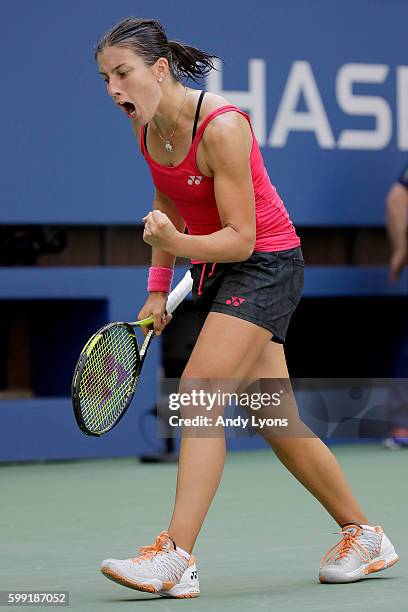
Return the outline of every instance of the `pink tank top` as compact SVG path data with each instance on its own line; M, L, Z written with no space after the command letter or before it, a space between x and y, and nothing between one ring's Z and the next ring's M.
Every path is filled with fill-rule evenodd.
M284 205L268 176L258 144L251 125L249 116L234 105L226 105L215 110L206 116L198 128L189 151L184 160L176 166L172 167L161 164L152 159L145 146L145 126L141 128L140 141L141 150L149 167L155 187L170 198L175 204L186 225L190 235L207 235L222 229L214 192L214 178L202 176L196 162L196 153L199 142L208 123L220 114L232 111L240 113L247 119L252 131L253 141L250 157L250 163L256 206L256 238L255 251L280 251L300 246L300 240L291 221Z

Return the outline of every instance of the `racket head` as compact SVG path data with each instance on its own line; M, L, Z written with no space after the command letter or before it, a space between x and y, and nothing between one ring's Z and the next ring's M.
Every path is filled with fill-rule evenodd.
M134 329L131 325L121 322L117 322L105 326L100 329L88 340L81 353L75 368L72 383L72 398L75 417L79 427L86 434L92 436L101 436L113 428L124 415L131 402L137 385L142 363Z

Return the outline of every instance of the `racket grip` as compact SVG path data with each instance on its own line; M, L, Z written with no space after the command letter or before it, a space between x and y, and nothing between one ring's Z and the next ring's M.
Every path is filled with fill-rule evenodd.
M174 311L190 292L191 292L193 284L193 280L190 271L187 271L182 280L177 285L171 293L169 294L166 307L166 311L169 315Z
M171 314L178 306L190 292L192 290L193 282L190 271L187 271L182 280L177 285L172 292L168 295L166 309L167 314ZM143 326L147 326L153 324L154 320L152 316L130 324L134 325Z

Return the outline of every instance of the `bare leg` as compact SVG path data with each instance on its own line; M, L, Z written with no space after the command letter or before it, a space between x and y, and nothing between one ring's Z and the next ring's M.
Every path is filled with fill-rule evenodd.
M280 460L297 479L319 500L336 522L340 525L350 522L369 524L366 516L362 511L357 501L353 495L349 485L336 458L328 448L319 438L311 438L278 439L270 444Z
M203 438L184 437L181 442L175 506L169 528L169 534L176 543L187 551L191 552L213 498L220 483L224 466L226 453L225 437Z
M322 504L339 525L349 522L368 524L368 520L355 498L336 458L324 443L312 433L308 427L299 421L295 435L287 437L277 437L266 432L265 438L272 447L279 459L290 471ZM252 379L285 379L289 378L283 346L270 341L265 347L258 361L248 376ZM294 397L289 409L292 419L298 419L298 413Z
M225 458L225 438L218 430L212 437L183 437L181 445L175 503L172 517L168 531L173 540L184 549L191 552L207 512L221 479ZM219 313L210 313L203 328L183 375L180 391L189 390L189 381L200 379L236 379L236 389L240 381L254 365L272 335L266 330L246 321ZM217 407L221 412L223 407Z

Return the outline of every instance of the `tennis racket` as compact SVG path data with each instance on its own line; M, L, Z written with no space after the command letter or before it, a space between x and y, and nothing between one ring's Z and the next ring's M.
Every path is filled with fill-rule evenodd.
M78 425L85 434L92 436L101 436L113 428L123 416L130 404L136 389L141 371L149 347L155 331L149 330L140 348L138 346L135 328L153 324L153 316L136 322L113 322L99 329L88 341L82 351L75 368L72 383L72 398L75 417ZM189 270L168 297L166 309L170 315L191 291L193 282Z

